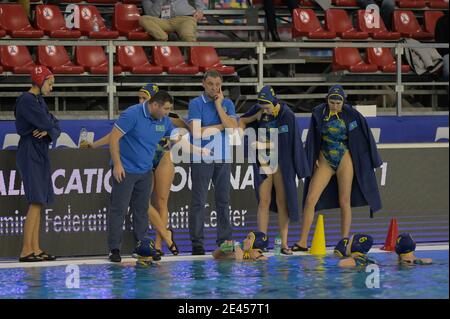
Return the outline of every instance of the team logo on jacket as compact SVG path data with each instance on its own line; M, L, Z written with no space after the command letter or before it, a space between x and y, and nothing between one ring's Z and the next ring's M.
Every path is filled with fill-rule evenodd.
M356 121L354 121L350 123L349 126L349 131L350 131L357 127L358 126Z
M156 131L159 132L165 132L165 125L156 125Z

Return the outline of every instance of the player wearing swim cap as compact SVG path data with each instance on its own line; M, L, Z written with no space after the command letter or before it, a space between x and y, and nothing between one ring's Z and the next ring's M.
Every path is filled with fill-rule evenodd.
M137 258L136 265L147 266L153 264L153 261L156 261L160 259L157 252L155 248L155 244L153 240L148 238L146 238L138 242L135 251Z
M58 120L50 113L43 97L47 95L52 91L55 79L51 71L44 66L35 66L30 74L32 85L31 89L17 98L14 110L16 131L20 136L16 159L16 163L23 182L26 198L29 205L24 228L24 236L23 245L19 260L21 262L30 262L55 260L55 257L41 250L39 243L40 216L42 208L52 202L54 197L49 154L49 145L55 141L61 133Z
M306 177L304 184L303 199L303 218L300 239L292 248L293 251L307 251L310 228L314 219L315 212L326 209L340 208L342 217L341 226L341 234L343 238L348 237L351 229L352 211L353 207L369 206L371 215L381 209L381 200L374 169L380 167L382 163L373 135L364 116L355 109L348 103L344 89L341 85L335 85L330 88L325 102L317 106L313 109L305 145L305 150L309 165L313 171L311 177Z
M432 263L432 259L428 258L417 258L414 254L416 247L416 243L412 237L409 233L402 233L397 237L396 242L395 250L398 255L398 260L401 265L424 265Z
M345 246L346 238L345 238L339 242L334 251L336 255L342 258L337 265L340 267L364 267L370 264L377 263L372 259L370 259L367 255L371 248L373 244L373 240L370 235L362 234L355 234L348 239L348 242Z
M279 101L272 87L267 85L262 88L258 94L257 104L240 118L239 125L241 131L253 129L256 134L257 141L253 142L248 145L257 151L257 161L252 164L254 179L254 187L258 203L257 216L258 230L267 233L269 225L269 212L276 212L278 216L278 224L281 241L281 254L288 255L294 254L288 246L289 221L297 222L299 218L299 213L296 178L301 179L310 175L310 171L297 125L295 115L286 104Z
M212 255L216 259L232 259L240 261L246 261L267 260L267 257L263 255L263 251L268 247L268 237L265 233L257 231L253 231L248 234L246 238L243 242L243 245L242 249L241 246L236 244L236 242L232 240L223 242L219 248L214 251Z

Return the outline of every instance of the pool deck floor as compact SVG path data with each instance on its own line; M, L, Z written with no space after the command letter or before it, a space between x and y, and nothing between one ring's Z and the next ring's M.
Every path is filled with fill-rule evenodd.
M55 261L22 263L24 262L17 262L17 259L4 259L0 260L0 269L20 268L51 267L71 265L97 265L112 264L105 255L103 256L73 257L60 257ZM199 256L193 256L187 253L178 255L179 256L167 255L163 256L157 263L180 261L205 260L213 259L213 258L210 252L205 255ZM417 244L416 251L443 250L449 250L449 243L442 243L430 244L431 243L423 244ZM129 255L124 255L121 264L129 264L134 262L137 260ZM380 249L382 245L378 245L370 250L370 254L383 253L392 253ZM308 252L295 252L292 256L302 256L311 255ZM333 254L333 247L327 247L327 255ZM271 250L270 252L263 254L269 257L275 255ZM291 256L282 255L282 256L287 258Z

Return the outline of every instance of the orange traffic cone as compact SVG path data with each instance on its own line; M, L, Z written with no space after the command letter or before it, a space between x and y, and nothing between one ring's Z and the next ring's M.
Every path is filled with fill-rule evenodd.
M385 243L381 250L391 251L395 251L396 240L398 236L398 227L397 222L395 218L392 218L390 224L388 232Z

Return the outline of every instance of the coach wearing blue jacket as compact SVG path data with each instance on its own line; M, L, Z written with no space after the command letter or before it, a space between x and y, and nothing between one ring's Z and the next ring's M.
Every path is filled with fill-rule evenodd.
M314 168L312 178L306 178L303 199L303 219L301 237L299 241L292 247L293 251L306 251L308 235L314 216L315 211L340 207L342 216L341 229L341 234L343 238L349 237L352 216L351 207L370 206L371 215L381 209L381 201L374 169L382 165L382 161L377 150L376 144L366 120L360 113L345 102L346 97L342 86L336 85L331 87L327 96L327 102L319 105L313 109L311 120L305 147L309 166Z

